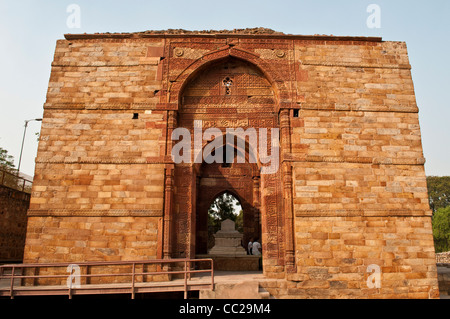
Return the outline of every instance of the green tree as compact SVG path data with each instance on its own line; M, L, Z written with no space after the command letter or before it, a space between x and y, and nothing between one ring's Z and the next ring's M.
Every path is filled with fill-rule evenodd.
M234 221L236 220L236 216L234 213L234 205L235 199L232 195L227 193L223 193L223 194L217 197L211 205L207 213L212 216L216 220L220 222L225 220L230 219Z
M444 208L450 205L450 176L445 176L441 177L437 176L427 176L427 183L429 199L430 207L434 213L440 208Z
M8 151L0 147L0 184L16 189L18 186L19 180L17 177L17 172L14 166L14 157L8 154Z
M14 157L8 154L8 151L0 147L0 168L4 170L11 171L14 169Z
M444 208L439 208L433 215L432 220L432 224L434 241L435 249L437 253L441 252L445 252L450 250L450 206Z
M210 248L214 245L214 241L213 234L220 230L221 222L227 219L233 220L236 224L236 229L241 232L243 231L240 220L242 220L242 216L238 217L243 214L237 214L237 211L243 212L238 200L234 196L226 192L216 197L211 205L208 210L208 248Z

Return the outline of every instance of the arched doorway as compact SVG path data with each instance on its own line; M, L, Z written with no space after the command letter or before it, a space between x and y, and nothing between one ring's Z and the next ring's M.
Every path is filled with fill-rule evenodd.
M196 254L206 254L209 248L210 238L211 234L208 228L208 213L211 208L211 204L218 198L224 194L229 194L238 201L243 213L242 220L243 248L252 237L259 237L261 233L260 214L260 207L259 172L256 164L248 163L250 162L237 163L236 157L243 153L234 148L224 145L221 152L224 158L228 155L229 160L222 163L211 163L203 162L200 167L197 177L196 221ZM234 157L230 156L230 152L236 154Z
M245 212L244 223L247 229L244 233L245 243L255 234L262 239L263 260L270 261L272 268L283 267L284 247L282 200L281 172L277 171L271 174L261 174L263 166L259 160L259 149L255 150L250 134L254 130L259 134L264 128L268 133L268 140L272 137L272 129L278 129L279 121L276 104L277 99L272 85L257 66L247 61L229 56L219 60L205 64L203 68L194 72L185 83L181 92L175 127L190 131L191 144L200 148L198 161L194 150L191 163L183 163L175 164L173 176L174 180L173 202L173 229L170 233L172 245L171 257L189 257L194 258L196 254L207 251L207 229L206 216L208 208L215 196L224 190L232 191L239 199ZM215 162L206 161L202 152L214 143L216 150L233 148L235 161L231 165ZM207 129L218 129L220 133L206 136ZM239 129L243 131L242 144L238 142L240 134L233 135ZM234 142L230 144L226 137L232 135ZM246 161L237 161L238 156ZM198 131L201 137L197 141Z

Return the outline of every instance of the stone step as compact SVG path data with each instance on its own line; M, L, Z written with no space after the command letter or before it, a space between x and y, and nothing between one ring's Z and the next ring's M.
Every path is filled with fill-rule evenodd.
M264 288L260 286L258 292L261 297L261 299L270 299L272 298L269 292Z
M271 297L269 292L264 288L260 286L258 280L252 281L233 282L223 283L216 283L213 291L209 290L201 290L199 295L199 299L268 299Z

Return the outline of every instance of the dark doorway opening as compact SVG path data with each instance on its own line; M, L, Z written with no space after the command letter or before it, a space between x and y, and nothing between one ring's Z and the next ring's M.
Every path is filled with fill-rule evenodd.
M243 218L244 212L242 206L237 198L229 192L226 191L216 197L211 204L208 210L208 251L213 247L215 243L214 238L214 234L218 232L221 226L221 222L228 219L232 220L235 224L235 228L238 232L243 233L244 229L243 224Z

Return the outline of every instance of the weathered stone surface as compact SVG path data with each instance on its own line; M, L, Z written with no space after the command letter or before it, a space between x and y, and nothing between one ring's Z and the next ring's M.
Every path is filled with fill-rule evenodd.
M448 263L441 263L437 265L438 276L439 290L441 297L441 299L449 299L450 297L450 264Z
M23 257L26 230L27 226L27 218L26 214L30 201L30 194L1 185L0 186L0 261L9 262L14 262L21 261Z
M160 218L156 217L69 217L52 217L28 217L28 229L24 262L70 262L93 261L111 261L156 259L158 247L158 237Z
M259 286L257 281L245 281L240 283L224 283L216 284L214 291L208 290L204 290L200 292L199 299L263 299L262 294L259 293Z
M450 264L450 250L449 252L437 253L436 254L436 259L437 263L443 263Z
M227 191L239 199L244 211L244 247L251 237L261 237L264 276L279 280L279 285L265 287L272 295L282 298L435 298L439 295L417 106L405 42L383 41L379 38L286 35L258 27L254 29L203 32L179 30L154 31L133 33L68 35L57 43L46 100L29 215L25 256L26 262L110 260L193 257L207 252L207 209L217 195ZM279 169L273 174L261 174L262 161L250 162L248 143L236 148L247 161L228 166L203 162L174 164L171 155L173 129L186 128L193 138L195 120L203 120L202 134L207 128L280 129ZM380 268L381 288L368 288L369 265L376 265ZM202 149L215 137L201 143Z

